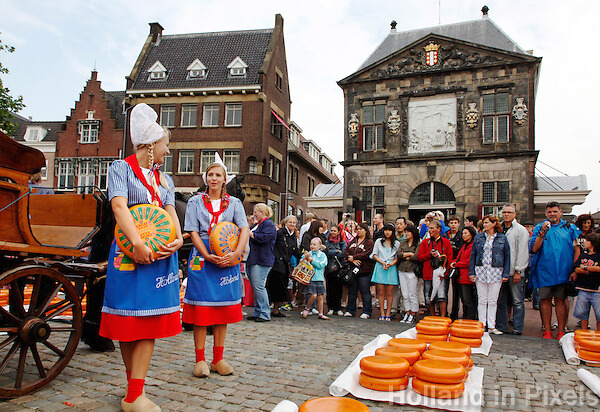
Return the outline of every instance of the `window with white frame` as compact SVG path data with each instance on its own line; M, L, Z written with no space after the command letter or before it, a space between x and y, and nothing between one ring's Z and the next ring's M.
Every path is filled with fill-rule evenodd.
M178 172L184 174L190 174L194 172L194 154L195 156L194 150L179 150L179 157Z
M219 126L219 103L205 103L203 106L203 120L202 127L214 127Z
M363 151L383 150L385 146L384 126L386 107L383 103L378 105L371 105L363 106L362 110L363 112Z
M47 174L48 164L48 160L45 160L45 166L41 168L40 175L42 180L47 180Z
M315 187L315 179L309 176L308 175L307 181L308 179L307 192L307 196L310 197L311 197L314 191Z
M199 59L195 59L187 68L188 72L188 80L193 79L198 79L206 77L207 71L205 66Z
M96 176L95 176L93 168L93 163L90 161L84 161L79 163L78 169L78 186L87 186L78 188L78 193L93 193L94 189L95 181Z
M62 189L71 188L73 185L74 180L73 167L72 163L68 161L59 162L58 171L58 187Z
M181 123L181 127L195 127L197 118L197 104L183 104L182 106Z
M298 168L292 165L289 165L288 170L288 190L292 192L297 194L298 192Z
M170 154L164 156L163 160L163 164L161 165L159 170L165 173L171 174L172 172L173 156Z
M253 174L257 174L258 172L258 167L257 160L255 157L251 157L249 158L248 159L248 173Z
M165 67L159 62L161 61L157 61L148 69L149 75L150 73L148 81L155 81L162 80L166 79L167 75L167 71Z
M482 114L483 118L482 127L483 143L508 143L510 133L509 128L510 111L509 102L509 93L504 92L502 93L484 94L482 97Z
M161 105L160 110L160 125L164 127L171 127L169 128L175 127L175 105Z
M510 181L492 181L490 182L481 182L482 196L482 211L483 215L492 214L499 216L499 212L503 205L510 202Z
M242 103L227 103L225 107L225 126L241 126L242 122Z
M200 173L204 173L210 164L212 164L215 160L215 156L216 150L202 150L201 153L201 168Z
M42 135L41 131L39 127L27 127L26 132L24 136L24 141L35 142L39 141L42 139Z
M90 122L86 121L84 122L80 122L79 125L80 141L82 144L91 143L97 143L98 141L99 129L100 121L92 121Z
M110 161L102 161L99 163L98 180L98 185L101 190L106 190L107 188L108 169L110 164Z
M276 158L272 156L270 156L269 161L269 177L274 181L279 183L280 177L281 161Z
M246 75L246 70L248 66L238 55L228 66L229 71L229 75L233 77L242 77Z
M240 154L239 150L224 150L224 154L223 159L225 165L229 173L239 173Z
M281 140L285 137L286 133L286 129L282 122L272 113L271 114L271 134L273 135L280 140Z

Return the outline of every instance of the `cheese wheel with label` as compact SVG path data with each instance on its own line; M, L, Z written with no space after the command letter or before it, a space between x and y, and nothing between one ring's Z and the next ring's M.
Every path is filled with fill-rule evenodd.
M452 322L451 318L438 316L426 316L422 319L425 321L438 321L447 323L449 326Z
M578 351L578 357L582 359L588 361L596 362L600 362L600 352L590 351L583 349L580 347Z
M360 385L366 388L378 391L397 391L406 389L408 387L409 379L408 377L396 378L378 378L367 375L361 372L359 376L359 381Z
M399 357L405 359L412 365L421 358L421 352L416 349L410 349L391 346L387 346L385 347L379 348L375 351L375 355L382 355L386 356Z
M365 357L360 360L360 368L363 373L370 376L380 378L398 378L405 377L410 366L409 362L403 358L388 356L377 355L373 356L369 356Z
M311 399L301 404L297 412L321 412L325 411L338 412L369 412L368 406L357 400L345 397L335 397L326 397Z
M484 334L484 329L476 326L462 325L452 325L450 328L450 335L466 338L481 338Z
M427 382L414 377L412 380L412 387L414 391L424 396L442 399L452 399L460 397L464 391L464 383L452 384L442 384Z
M416 329L418 333L430 335L437 335L448 334L448 327L445 323L439 322L425 322L421 321L416 325Z
M480 347L482 344L482 339L480 338L464 338L452 335L450 335L448 339L452 342L457 342L464 343L468 345L473 348L474 347Z
M419 333L417 333L417 338L426 342L429 343L436 341L446 341L448 337L448 335L447 334L439 335L431 335Z
M469 364L470 357L463 353L445 351L441 350L434 349L430 349L422 354L422 359L427 359L442 360L454 362L461 364L465 369L468 368Z
M461 324L468 325L473 325L478 326L482 328L484 327L484 324L481 322L477 320L465 319L457 319L451 324L454 325L459 325L457 324L463 325Z
M468 356L471 356L471 347L464 343L446 341L448 342L432 342L429 347L429 350L433 350L433 349L446 351L453 352L463 353Z
M388 345L391 346L409 349L416 349L422 353L427 349L427 342L418 339L400 338L395 338L388 341Z
M588 351L596 352L600 352L600 339L596 339L592 338L592 339L585 337L581 336L583 337L580 337L577 343L581 349Z
M423 359L416 362L414 366L414 373L416 377L427 382L449 384L454 384L463 382L467 378L467 373L465 367L458 363L443 360Z

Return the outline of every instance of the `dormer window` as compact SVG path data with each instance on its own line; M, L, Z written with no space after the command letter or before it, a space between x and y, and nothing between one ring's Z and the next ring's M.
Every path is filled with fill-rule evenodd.
M196 59L187 67L188 75L188 79L201 79L206 77L207 73L207 69L205 65L198 59Z
M166 79L167 75L167 71L165 67L159 62L161 61L156 61L150 68L148 71L150 73L149 77L149 81L155 81L162 80Z
M238 55L227 67L229 70L229 75L233 77L242 77L246 75L246 70L248 66Z
M46 133L45 132L46 130L40 127L36 126L29 126L26 130L24 137L24 140L30 142L36 142L40 141L44 138Z

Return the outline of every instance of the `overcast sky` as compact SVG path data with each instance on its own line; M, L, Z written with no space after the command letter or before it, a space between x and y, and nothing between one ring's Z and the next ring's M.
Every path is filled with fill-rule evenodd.
M484 3L490 8L489 17L510 37L525 50L533 50L535 56L544 57L536 103L536 148L540 151L539 160L571 176L587 174L588 189L600 188L598 127L593 127L593 119L598 117L600 55L598 51L600 1L530 0L422 0L368 1L360 0L248 1L238 0L154 1L130 0L126 2L99 0L84 2L77 0L0 0L0 40L17 48L13 55L1 54L0 59L11 72L2 79L13 95L23 95L26 107L20 114L38 120L65 120L95 66L104 91L125 90L125 76L129 74L149 31L148 22L159 22L168 34L273 28L276 12L284 16L284 31L292 104L292 118L302 129L305 137L313 140L337 162L343 160L343 93L335 82L354 72L389 34L391 20L396 20L400 31L479 19ZM585 204L574 209L576 213L600 211L600 190L593 190ZM539 171L551 176L559 174L538 162Z

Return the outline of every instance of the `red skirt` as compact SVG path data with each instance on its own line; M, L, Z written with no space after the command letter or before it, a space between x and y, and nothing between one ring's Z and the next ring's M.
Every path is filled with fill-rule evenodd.
M173 313L161 315L137 317L131 316L124 316L105 313L101 313L101 321L99 334L104 337L122 342L129 342L147 339L159 339L177 335L182 331L181 324L180 312L178 311Z
M240 322L243 318L241 304L226 306L213 307L211 306L200 306L183 303L183 322L199 326L206 326L235 323Z

